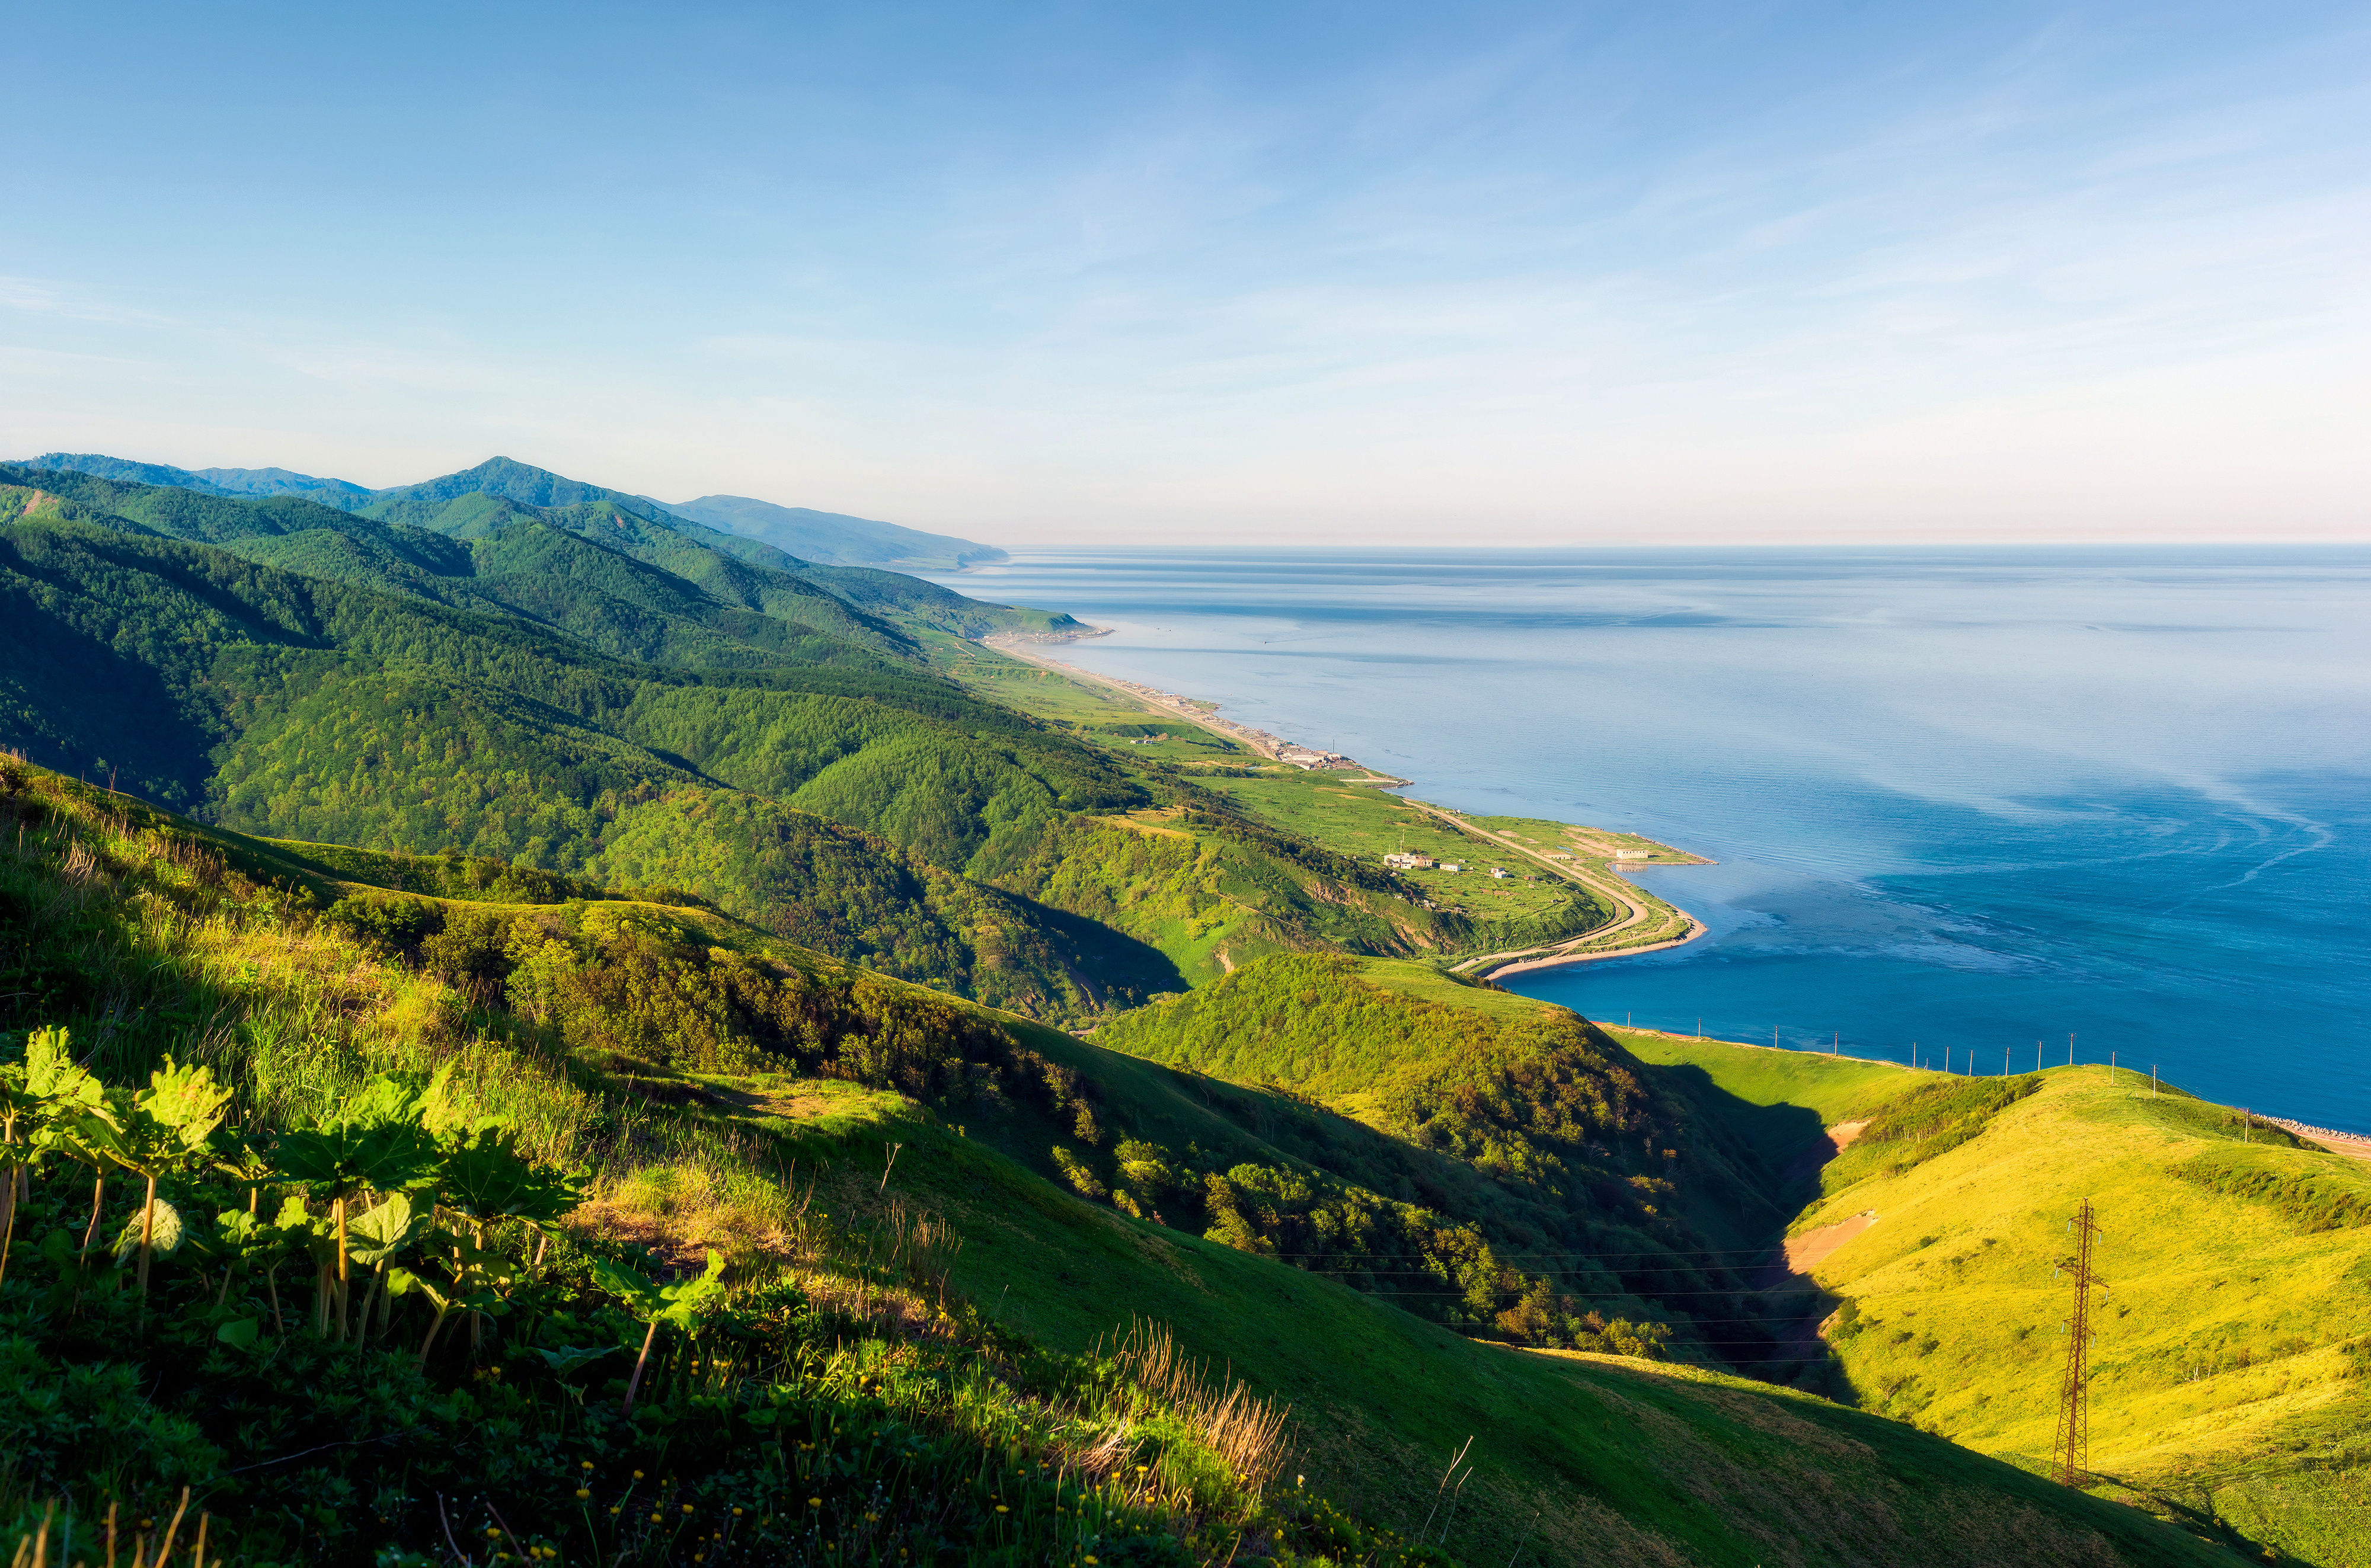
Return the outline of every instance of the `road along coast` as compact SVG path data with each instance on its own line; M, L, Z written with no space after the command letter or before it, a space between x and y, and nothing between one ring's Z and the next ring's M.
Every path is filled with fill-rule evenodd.
M1446 808L1403 795L1402 801L1460 836L1507 856L1525 870L1576 884L1613 912L1611 917L1590 929L1550 943L1466 957L1453 968L1489 978L1531 969L1630 956L1681 946L1705 935L1708 928L1690 914L1650 894L1612 869L1618 861L1635 859L1661 864L1711 864L1702 858L1630 836L1558 824L1557 848L1546 848ZM1077 631L1048 633L997 633L981 640L985 647L1082 685L1109 691L1153 714L1175 717L1245 747L1267 761L1337 776L1344 784L1404 790L1411 782L1366 767L1344 755L1308 747L1220 717L1217 704L1081 668L1047 653L1047 647L1110 634L1107 628L1088 627Z
M1060 674L1069 678L1116 691L1162 714L1174 716L1243 745L1269 760L1306 768L1368 774L1371 779L1388 778L1340 754L1312 748L1218 716L1218 703L1186 697L1118 677L1103 675L1055 658L1040 651L1045 645L1073 642L1109 634L1109 628L1089 627L1078 632L1045 633L995 633L981 640L983 644L1009 656Z

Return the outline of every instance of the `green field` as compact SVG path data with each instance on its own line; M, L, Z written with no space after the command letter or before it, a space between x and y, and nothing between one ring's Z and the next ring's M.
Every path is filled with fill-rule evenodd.
M1217 778L1210 785L1269 823L1359 859L1379 865L1383 856L1403 849L1463 864L1463 872L1417 869L1401 873L1439 907L1491 921L1543 918L1586 903L1604 919L1611 912L1584 890L1555 879L1456 829L1378 787L1347 781L1343 774L1276 768L1251 777ZM1513 873L1502 881L1487 875L1494 865Z
M989 700L1058 724L1084 740L1118 749L1123 755L1195 767L1259 765L1263 760L1255 753L1222 735L1169 713L1158 713L1123 693L1015 659L979 643L938 637L924 640L932 665Z

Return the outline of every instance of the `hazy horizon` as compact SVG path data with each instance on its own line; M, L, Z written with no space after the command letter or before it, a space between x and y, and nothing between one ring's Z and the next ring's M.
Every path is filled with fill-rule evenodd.
M383 488L469 467L496 453L637 494L740 494L1027 548L1106 543L1531 545L2357 540L2371 537L2371 449L2352 428L2371 387L2371 161L2362 110L2371 31L2354 7L2015 4L1973 15L1796 5L1623 10L1567 6L1205 7L1176 15L1045 4L986 13L961 7L425 7L341 17L296 7L39 9L17 23L20 55L43 62L0 105L16 223L0 244L0 449L92 452L190 467L274 466Z

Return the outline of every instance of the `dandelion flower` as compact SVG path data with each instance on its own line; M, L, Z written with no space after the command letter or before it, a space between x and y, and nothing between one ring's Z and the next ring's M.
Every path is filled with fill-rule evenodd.
M575 1493L576 1497L581 1501L589 1499L591 1495L590 1490L585 1488L577 1488Z

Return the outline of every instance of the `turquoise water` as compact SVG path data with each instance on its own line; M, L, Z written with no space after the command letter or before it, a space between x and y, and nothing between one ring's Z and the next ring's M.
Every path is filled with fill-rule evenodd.
M2000 1069L2076 1057L2149 1069L2211 1097L2327 1125L2371 1132L2371 550L2180 550L1043 553L948 581L978 596L1063 608L1116 632L1062 653L1080 665L1219 700L1228 716L1410 778L1422 797L1468 811L1546 816L1648 834L1720 862L1642 873L1641 881L1708 922L1710 937L1670 953L1532 973L1509 985L1604 1020L1880 1056Z

